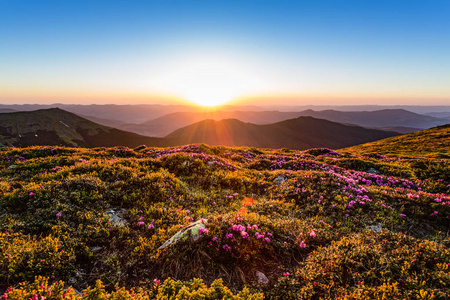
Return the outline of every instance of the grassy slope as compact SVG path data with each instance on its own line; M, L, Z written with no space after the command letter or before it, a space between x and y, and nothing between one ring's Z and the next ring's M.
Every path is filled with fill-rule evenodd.
M450 221L450 165L447 159L387 158L379 155L365 156L342 154L326 149L300 151L218 147L190 145L176 148L104 148L90 149L37 147L25 148L0 148L0 292L4 292L9 285L16 288L7 295L20 294L28 300L35 292L18 282L33 282L35 275L47 276L51 282L64 280L81 290L101 279L110 291L116 284L127 288L142 287L151 300L158 293L166 294L181 289L180 283L166 282L160 286L153 279L163 280L169 277L179 280L201 278L209 285L218 277L236 293L246 285L253 291L264 293L266 299L402 299L445 298L450 296ZM206 230L199 241L176 244L162 250L156 250L183 226L202 218L207 219ZM126 226L115 225L107 213L109 209L122 212ZM269 279L268 286L256 283L256 271L263 272ZM246 197L253 197L254 203L245 207L240 203ZM203 288L194 282L189 285L192 292ZM384 229L378 234L368 227L377 226ZM277 177L286 179L282 184L276 182ZM367 173L370 168L382 174Z
M450 158L450 125L446 125L409 134L389 138L343 149L341 151L348 151L352 153L364 154L375 153L379 153L384 155L397 156L423 157L446 158Z

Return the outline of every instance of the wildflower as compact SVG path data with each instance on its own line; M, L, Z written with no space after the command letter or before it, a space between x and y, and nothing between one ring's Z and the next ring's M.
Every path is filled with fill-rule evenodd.
M213 237L212 240L212 242L214 242L218 240L218 237Z
M242 205L247 206L249 206L253 204L254 203L254 199L249 197L245 197L242 201Z
M227 235L226 233L226 238L228 239L233 237L233 234L232 233L228 233Z
M299 245L301 248L305 248L306 247L306 243L303 241L302 240L299 244Z
M204 228L200 228L199 230L199 234L208 234L209 230L208 232L208 229Z
M243 215L247 214L247 209L244 207L242 207L239 212L242 216Z
M434 214L438 214L438 211L434 211Z
M31 192L30 191L29 196L33 196L34 194L35 193Z
M284 276L286 277L290 275L290 273L288 272L284 272L283 275Z
M154 225L153 224L149 224L148 227L148 229L150 229L154 228Z
M310 234L311 237L316 237L316 234L313 230Z
M159 285L160 284L160 280L159 280L155 278L154 280L153 280L156 285Z
M269 242L270 242L270 239L269 238L265 238L264 241Z
M249 234L245 231L241 231L241 233L240 233L243 239L244 238L245 239L249 237Z
M400 217L406 217L406 215L404 214L400 214Z
M143 217L141 217L140 216L139 221L142 221L143 219Z
M145 223L141 221L136 224L139 226L146 224Z
M59 218L60 218L62 214L63 213L59 212L57 214L56 212L56 217Z

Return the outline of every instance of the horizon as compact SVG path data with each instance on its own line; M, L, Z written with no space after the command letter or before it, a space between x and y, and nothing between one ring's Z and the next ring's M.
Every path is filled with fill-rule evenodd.
M450 30L450 2L437 0L426 3L419 1L336 1L328 0L311 3L303 1L237 1L217 2L193 1L97 1L93 3L86 1L68 2L0 1L0 36L5 43L0 52L0 103L5 105L33 103L47 105L56 103L69 104L199 105L212 106L223 104L241 106L346 106L368 105L391 106L445 106L450 104L450 41L447 37Z

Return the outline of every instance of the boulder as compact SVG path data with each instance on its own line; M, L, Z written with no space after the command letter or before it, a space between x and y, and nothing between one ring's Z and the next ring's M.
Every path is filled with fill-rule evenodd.
M202 234L200 233L200 229L202 228L206 228L206 225L207 221L203 219L201 219L180 230L173 236L157 249L161 250L171 245L172 244L176 244L176 243L189 241L196 242L202 238Z
M273 182L275 182L275 183L280 185L285 181L287 180L287 177L283 175L279 175L281 176L276 177Z
M269 282L269 280L265 274L259 271L256 271L256 278L257 276L258 283L263 284L268 284Z
M376 233L378 233L382 231L382 225L383 224L379 223L375 225L368 226L368 230L369 229L375 232Z
M380 172L374 168L370 167L372 168L370 168L366 171L367 173L376 174L380 174Z
M109 209L103 212L109 216L109 222L114 225L119 227L123 227L129 223L124 219L123 218L122 214L127 210L123 209L120 209L116 210L116 211L112 209Z

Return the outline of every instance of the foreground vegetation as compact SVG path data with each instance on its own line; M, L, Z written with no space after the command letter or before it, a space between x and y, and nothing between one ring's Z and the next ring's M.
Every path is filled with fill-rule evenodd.
M373 153L361 155L322 149L302 151L217 147L191 145L175 148L99 148L91 149L52 147L2 148L0 155L0 290L3 299L260 299L398 299L447 299L450 295L450 164L446 158L388 157ZM199 225L168 246L165 242L192 223Z

